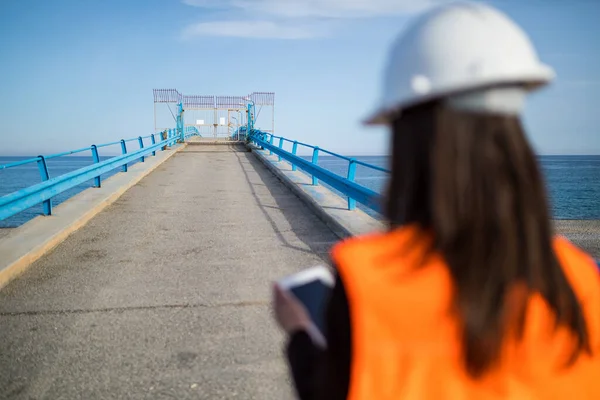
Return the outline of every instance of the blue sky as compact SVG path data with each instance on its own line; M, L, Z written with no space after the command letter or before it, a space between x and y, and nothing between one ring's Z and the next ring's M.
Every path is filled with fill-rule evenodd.
M25 155L55 152L150 133L154 130L152 88L176 88L186 94L244 95L253 91L272 91L276 93L276 133L346 154L384 154L388 140L386 130L361 127L360 120L374 107L379 95L381 74L390 44L414 13L440 0L22 0L0 2L0 77L0 155ZM496 0L490 2L514 18L530 35L543 61L555 68L558 77L552 86L530 97L524 120L536 150L542 154L600 154L600 49L593 39L600 37L600 0Z

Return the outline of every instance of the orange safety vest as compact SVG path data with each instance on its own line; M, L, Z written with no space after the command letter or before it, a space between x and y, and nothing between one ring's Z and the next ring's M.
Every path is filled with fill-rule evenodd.
M572 337L565 328L554 329L552 313L541 296L537 294L529 296L524 335L521 340L506 339L501 360L481 381L469 377L463 367L459 320L449 312L453 294L453 284L447 266L439 254L424 258L427 240L413 227L405 227L390 233L370 235L346 240L335 246L331 255L337 266L348 296L352 334L352 362L348 400L365 400L408 399L413 400L570 399L600 399L600 276L593 259L563 238L557 237L554 244L557 257L582 306L593 352L592 358L584 352L570 368L563 368L567 356L571 354Z

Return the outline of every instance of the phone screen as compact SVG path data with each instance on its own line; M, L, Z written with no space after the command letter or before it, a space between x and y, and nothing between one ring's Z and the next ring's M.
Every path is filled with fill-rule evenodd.
M315 326L322 333L324 333L325 325L325 310L334 282L334 278L332 273L328 267L324 266L315 266L286 277L280 280L279 283L282 288L291 292L306 308Z
M304 305L317 328L323 333L325 332L325 311L331 290L331 288L319 280L314 280L299 286L293 287L289 289L300 301Z

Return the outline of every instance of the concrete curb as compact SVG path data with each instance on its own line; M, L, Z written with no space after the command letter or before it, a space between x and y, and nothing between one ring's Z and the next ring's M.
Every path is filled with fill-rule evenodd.
M21 274L37 260L51 250L84 225L100 212L113 203L130 188L134 186L164 162L184 148L187 144L181 144L164 151L158 151L155 156L147 156L144 163L137 163L129 168L128 173L118 173L103 181L101 188L91 188L84 191L55 207L52 216L39 216L17 228L12 229L10 233L0 239L0 289Z
M347 209L347 201L321 185L313 186L311 178L299 171L292 171L291 165L284 161L279 161L277 156L269 155L269 152L250 145L249 148L256 157L285 185L305 203L309 206L316 215L341 239L377 231L382 231L386 229L385 224L358 209L351 211Z

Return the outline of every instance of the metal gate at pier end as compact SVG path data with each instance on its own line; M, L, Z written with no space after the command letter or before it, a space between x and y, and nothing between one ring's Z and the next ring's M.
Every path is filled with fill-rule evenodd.
M198 135L205 138L242 140L246 132L256 128L264 132L274 133L274 92L256 92L243 96L187 95L181 93L175 89L154 89L154 114L155 132L161 132L172 127L175 121L179 135L186 128L195 128Z

